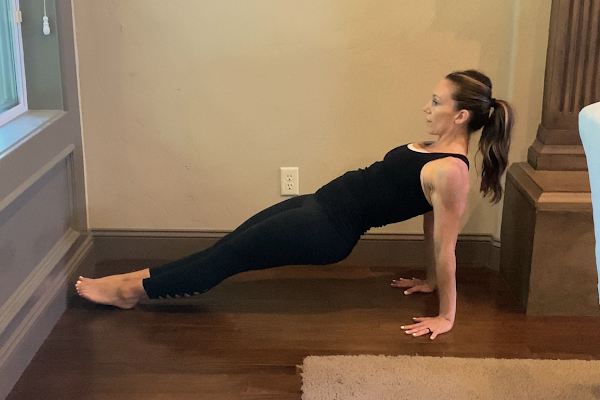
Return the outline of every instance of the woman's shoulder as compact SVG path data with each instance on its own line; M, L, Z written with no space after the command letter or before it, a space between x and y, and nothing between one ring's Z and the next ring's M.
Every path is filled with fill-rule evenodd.
M456 193L462 193L466 194L469 190L470 186L468 168L464 162L458 158L454 157L445 157L429 162L423 172L423 179L430 187L434 188L439 192L445 192L450 191Z
M430 170L431 176L431 182L436 189L442 192L451 192L455 194L461 193L466 195L469 190L470 185L469 180L468 169L465 163L459 159L454 157L446 157L435 161L437 162L431 164L433 168Z

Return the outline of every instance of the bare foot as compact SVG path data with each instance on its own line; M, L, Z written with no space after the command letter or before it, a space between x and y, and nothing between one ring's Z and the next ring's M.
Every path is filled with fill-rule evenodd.
M94 279L79 277L76 287L78 294L88 300L96 303L115 306L124 309L129 309L134 307L142 298L146 296L142 283L142 279L150 275L145 270L129 274L117 275L110 276L98 279Z

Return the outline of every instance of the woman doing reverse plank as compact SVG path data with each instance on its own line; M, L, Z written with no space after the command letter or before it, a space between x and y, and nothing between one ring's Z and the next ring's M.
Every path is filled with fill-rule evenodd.
M76 285L79 294L90 301L125 308L133 308L143 297L151 299L199 295L209 290L227 278L241 272L290 265L324 265L341 261L349 255L363 233L370 228L403 221L424 214L424 228L427 256L431 260L426 279L402 279L392 281L392 286L406 289L405 293L439 291L439 316L415 318L413 324L401 327L408 334L419 336L431 333L431 339L453 328L456 311L455 247L467 201L469 186L467 153L471 134L483 128L479 144L483 159L480 191L495 204L502 198L501 177L507 166L513 115L512 109L507 102L493 98L491 80L478 70L467 70L450 73L436 85L432 98L424 108L428 133L437 137L436 141L403 145L388 152L383 159L364 169L349 172L322 187L314 194L295 197L261 211L208 249L164 265L131 273L92 279L80 277Z

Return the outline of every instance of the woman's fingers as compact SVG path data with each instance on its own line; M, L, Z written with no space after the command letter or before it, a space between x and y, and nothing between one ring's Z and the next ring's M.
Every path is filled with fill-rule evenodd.
M429 327L424 326L420 326L415 328L409 329L406 330L405 333L411 335L415 337L421 336L432 332ZM408 327L403 327L406 328Z
M425 327L421 327L421 328L409 330L410 331L406 331L406 334L409 334L413 336L413 337L417 337L425 335L431 333L430 339L432 340L436 338L438 336L438 332L433 331L431 328Z
M416 278L408 279L401 278L398 280L392 280L392 284L391 285L392 287L409 288L415 286L415 285L420 283L420 281L415 279Z
M414 287L411 287L405 290L404 293L406 295L412 294L415 290L416 286L412 286Z
M404 291L405 296L406 295L409 295L416 292L426 293L430 293L431 291L428 286L424 285L416 285L414 286L409 288Z
M411 334L415 337L418 337L424 335L425 335L431 332L429 328L428 328L425 327L420 329L416 332L415 332Z
M419 279L414 278L410 279L404 279L402 278L398 280L392 280L391 286L394 287L405 288L404 294L407 295L414 293L415 292L430 293L434 290L424 281Z
M412 319L417 323L409 325L401 326L401 329L413 329L423 327L427 325L427 320L431 319L427 317L423 317L419 318L414 318Z
M412 334L412 333L424 328L427 329L427 325L426 322L421 322L419 323L410 325L402 326L400 328L406 331L406 333Z
M404 326L401 326L401 329L405 330L405 333L412 335L415 337L421 336L426 334L431 333L435 335L432 329L428 325L431 318L427 317L414 317L413 320L418 323Z
M453 325L453 322L444 317L439 316L437 317L416 317L412 319L417 323L411 325L401 326L401 329L405 330L405 334L410 334L416 337L431 333L430 339L433 340L439 335L447 332L451 330Z

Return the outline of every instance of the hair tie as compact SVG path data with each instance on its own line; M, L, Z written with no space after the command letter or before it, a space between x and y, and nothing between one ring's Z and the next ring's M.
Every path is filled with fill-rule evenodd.
M491 107L492 107L496 108L498 105L498 104L495 98L491 98Z

